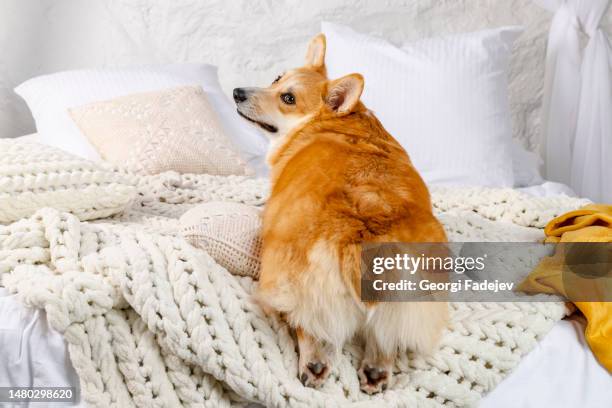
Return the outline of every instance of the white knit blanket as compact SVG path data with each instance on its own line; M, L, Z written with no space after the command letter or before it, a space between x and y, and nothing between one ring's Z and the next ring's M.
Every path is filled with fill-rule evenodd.
M27 305L45 309L50 325L65 336L85 401L95 407L219 407L257 402L270 407L301 406L373 406L373 400L383 406L472 406L505 377L566 312L562 303L452 303L452 322L434 356L426 359L406 354L397 359L395 383L384 393L372 397L360 392L356 371L362 352L360 344L347 344L322 390L304 388L297 378L297 357L293 335L281 320L265 316L250 297L255 283L250 278L232 276L203 251L189 246L178 234L178 216L199 202L224 200L262 206L266 195L266 181L237 177L187 176L170 173L141 178L139 199L127 214L95 222L79 222L74 216L45 208L30 218L0 228L0 281ZM541 238L545 222L558 214L581 206L585 201L569 198L535 199L511 190L483 189L437 189L432 192L436 211L454 241L531 241Z

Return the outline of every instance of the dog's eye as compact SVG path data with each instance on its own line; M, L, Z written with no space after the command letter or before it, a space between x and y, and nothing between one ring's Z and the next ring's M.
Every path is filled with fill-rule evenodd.
M282 75L278 75L274 81L271 83L273 84L277 83L282 77Z
M295 103L295 98L293 94L291 93L285 93L281 94L281 100L286 104L290 105L294 105Z

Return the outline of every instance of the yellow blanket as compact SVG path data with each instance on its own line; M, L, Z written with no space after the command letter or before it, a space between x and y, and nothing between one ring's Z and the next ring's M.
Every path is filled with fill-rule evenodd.
M580 242L612 242L612 205L597 205L593 204L565 214L554 219L548 223L545 229L546 238L545 242L561 243ZM529 276L519 285L518 290L529 293L539 293L560 294L569 298L568 291L595 294L602 294L605 290L609 294L612 289L610 279L606 280L581 279L579 276L571 279L571 286L566 276L561 275L565 269L565 255L563 251L563 247L559 247L554 256L543 259ZM587 320L587 326L585 332L586 339L591 349L598 360L612 374L612 302L581 302L575 301L575 306L583 313Z

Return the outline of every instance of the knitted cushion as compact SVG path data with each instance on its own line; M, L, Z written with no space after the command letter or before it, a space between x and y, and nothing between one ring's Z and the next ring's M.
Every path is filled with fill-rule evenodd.
M180 222L182 233L186 240L194 246L204 249L219 264L235 275L258 277L260 262L259 258L261 247L260 231L261 227L261 209L251 206L238 203L218 202L211 202L196 206L181 217Z
M69 110L70 115L105 160L125 166L131 171L138 174L158 174L165 171L175 171L181 173L187 173L223 175L247 175L247 167L237 153L223 129L216 114L200 86L190 86L124 96L109 101L97 102Z
M106 217L123 211L135 196L135 189L128 175L108 165L96 163L82 159L52 147L30 142L20 142L8 139L0 139L0 223L8 223L31 215L39 209L45 207L51 207L74 214L81 220L87 220Z

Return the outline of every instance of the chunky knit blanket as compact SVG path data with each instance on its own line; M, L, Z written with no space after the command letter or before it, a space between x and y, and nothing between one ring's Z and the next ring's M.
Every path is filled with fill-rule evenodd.
M347 344L326 383L320 391L304 387L297 379L297 352L291 331L280 319L266 316L250 298L256 281L231 275L202 250L193 248L180 238L177 218L195 204L214 200L263 205L266 195L266 181L239 177L189 176L167 173L140 179L138 198L132 208L122 215L93 222L80 222L75 216L48 208L40 210L33 216L0 228L0 283L16 293L25 304L46 310L50 325L65 336L73 365L79 375L82 395L89 405L97 407L218 407L240 405L255 402L272 407L299 406L386 406L451 407L472 405L498 384L564 315L565 309L562 303L451 303L452 322L435 354L427 358L405 354L397 358L395 383L381 395L369 396L360 391L356 371L362 352L360 343ZM550 218L583 205L583 201L569 198L535 199L512 190L476 189L433 189L435 210L454 241L533 241L542 237L541 229Z

